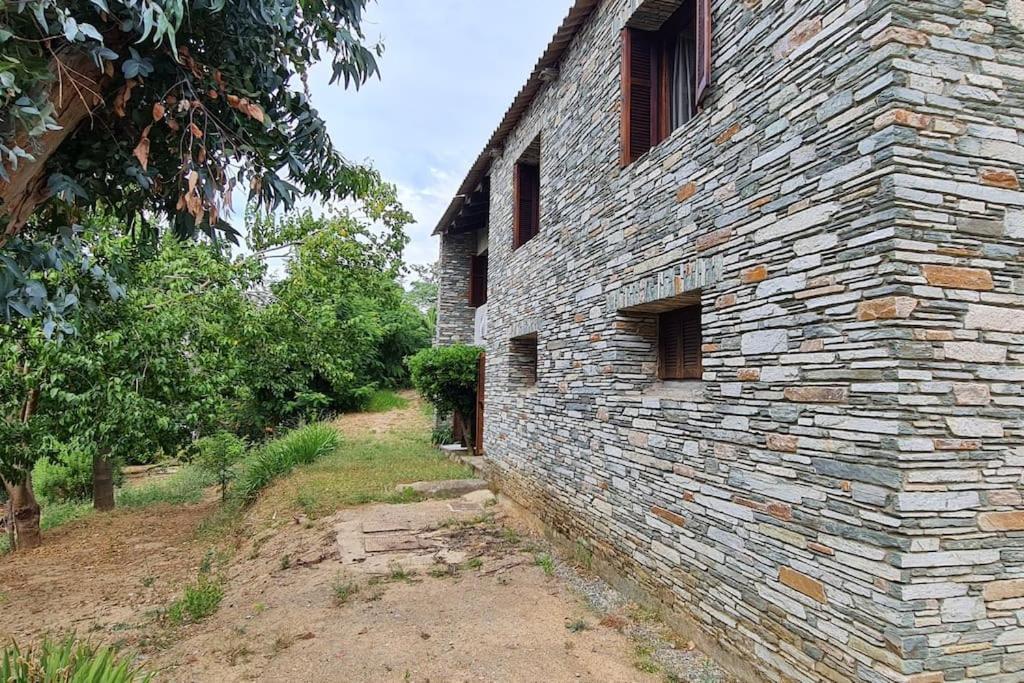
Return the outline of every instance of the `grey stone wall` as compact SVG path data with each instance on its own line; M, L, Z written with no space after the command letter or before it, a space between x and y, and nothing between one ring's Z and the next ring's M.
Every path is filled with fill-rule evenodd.
M474 231L455 235L445 235L441 241L438 272L437 322L435 332L435 343L444 345L457 343L474 344L474 309L468 305L471 256L477 253L477 235Z
M703 112L651 152L623 170L618 163L619 31L640 4L637 0L606 0L577 37L554 82L545 87L491 169L489 328L485 446L489 465L504 489L557 529L636 582L703 634L703 641L753 665L755 681L1011 682L1024 676L1024 510L1021 503L1024 322L1024 197L1017 182L1024 169L1024 12L1021 0L714 1L714 86ZM703 302L704 375L701 381L666 387L657 383L654 310L671 296ZM538 133L542 137L540 235L512 251L512 163ZM513 338L538 332L537 385L523 389L513 380Z

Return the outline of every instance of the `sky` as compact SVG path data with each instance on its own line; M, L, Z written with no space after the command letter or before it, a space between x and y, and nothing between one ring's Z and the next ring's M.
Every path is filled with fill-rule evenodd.
M330 73L326 66L316 69L309 81L313 102L326 122L334 144L351 160L372 163L386 180L398 186L400 199L417 221L408 230L411 241L404 254L409 264L424 264L436 261L438 244L430 234L465 175L522 85L571 5L571 0L371 0L364 25L367 40L384 42L385 52L380 60L381 78L372 80L358 91L328 84Z

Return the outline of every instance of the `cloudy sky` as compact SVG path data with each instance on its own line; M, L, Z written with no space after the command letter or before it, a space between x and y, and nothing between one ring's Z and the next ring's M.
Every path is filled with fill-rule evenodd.
M571 0L374 0L369 7L365 27L368 39L380 38L385 44L381 79L371 81L358 92L328 85L329 72L323 68L310 81L314 102L327 122L333 140L349 159L371 162L385 178L399 187L401 200L418 222L409 230L412 241L405 253L408 263L428 263L436 260L437 244L429 235L472 163L525 80L571 4Z

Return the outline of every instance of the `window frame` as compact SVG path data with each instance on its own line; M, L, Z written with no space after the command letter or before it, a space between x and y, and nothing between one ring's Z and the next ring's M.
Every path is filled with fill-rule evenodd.
M540 162L519 160L515 163L514 172L513 229L513 249L517 249L539 234L540 206ZM523 207L526 202L530 203L528 207Z
M658 313L657 322L657 345L658 379L665 381L689 381L703 379L703 339L702 310L699 302ZM675 369L669 367L670 340L675 347L674 351L678 358ZM678 327L677 333L669 340L668 335L672 327ZM694 359L687 362L688 355Z
M487 304L488 289L488 251L486 250L478 254L474 254L470 257L468 302L470 307L477 308Z
M669 137L672 133L670 112L671 86L666 47L671 39L673 25L678 32L679 14L689 3L693 2L694 64L694 111L687 123L698 114L711 85L711 57L712 25L711 0L682 0L656 31L626 26L621 30L620 133L620 166L625 167L636 161ZM644 121L649 135L643 133ZM669 35L665 35L667 26Z

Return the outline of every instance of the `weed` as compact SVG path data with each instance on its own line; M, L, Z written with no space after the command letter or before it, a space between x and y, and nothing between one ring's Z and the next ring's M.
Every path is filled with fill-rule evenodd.
M634 667L640 671L653 674L659 672L659 666L654 662L653 658L654 652L652 648L641 645L637 645L634 650Z
M582 539L578 539L574 547L574 559L577 565L588 570L592 570L593 560L593 553Z
M521 540L520 534L515 530L510 528L506 528L502 534L504 540L508 543L512 545L518 545Z
M148 588L152 587L155 584L157 577L151 576L147 576L142 579L142 583L143 587Z
M699 683L719 683L720 679L717 668L713 661L707 657L703 657L698 667L697 674Z
M475 557L468 560L466 564L467 568L475 570L481 568L483 564L483 559L479 557Z
M441 564L433 567L428 571L428 575L434 578L449 578L457 576L459 571L458 565L452 564Z
M289 554L286 554L281 557L279 562L279 566L281 570L288 570L291 566L291 559Z
M253 604L253 612L255 616L261 614L268 609L267 604L260 602Z
M398 563L392 563L389 567L389 572L388 579L393 582L402 581L409 581L416 575L416 571L407 570Z
M300 491L296 498L296 504L310 518L315 517L318 505L317 499L315 495L306 491Z
M535 564L540 567L547 576L553 576L555 567L554 561L550 554L544 553L540 553L535 556Z
M583 618L578 618L567 623L566 628L575 634L590 629L590 625Z
M341 606L347 603L351 597L359 592L359 585L350 581L345 581L340 578L332 585L333 602L335 606Z
M223 583L218 579L201 573L196 582L185 587L182 597L178 598L169 605L166 613L168 621L174 625L199 622L215 613L224 596Z

